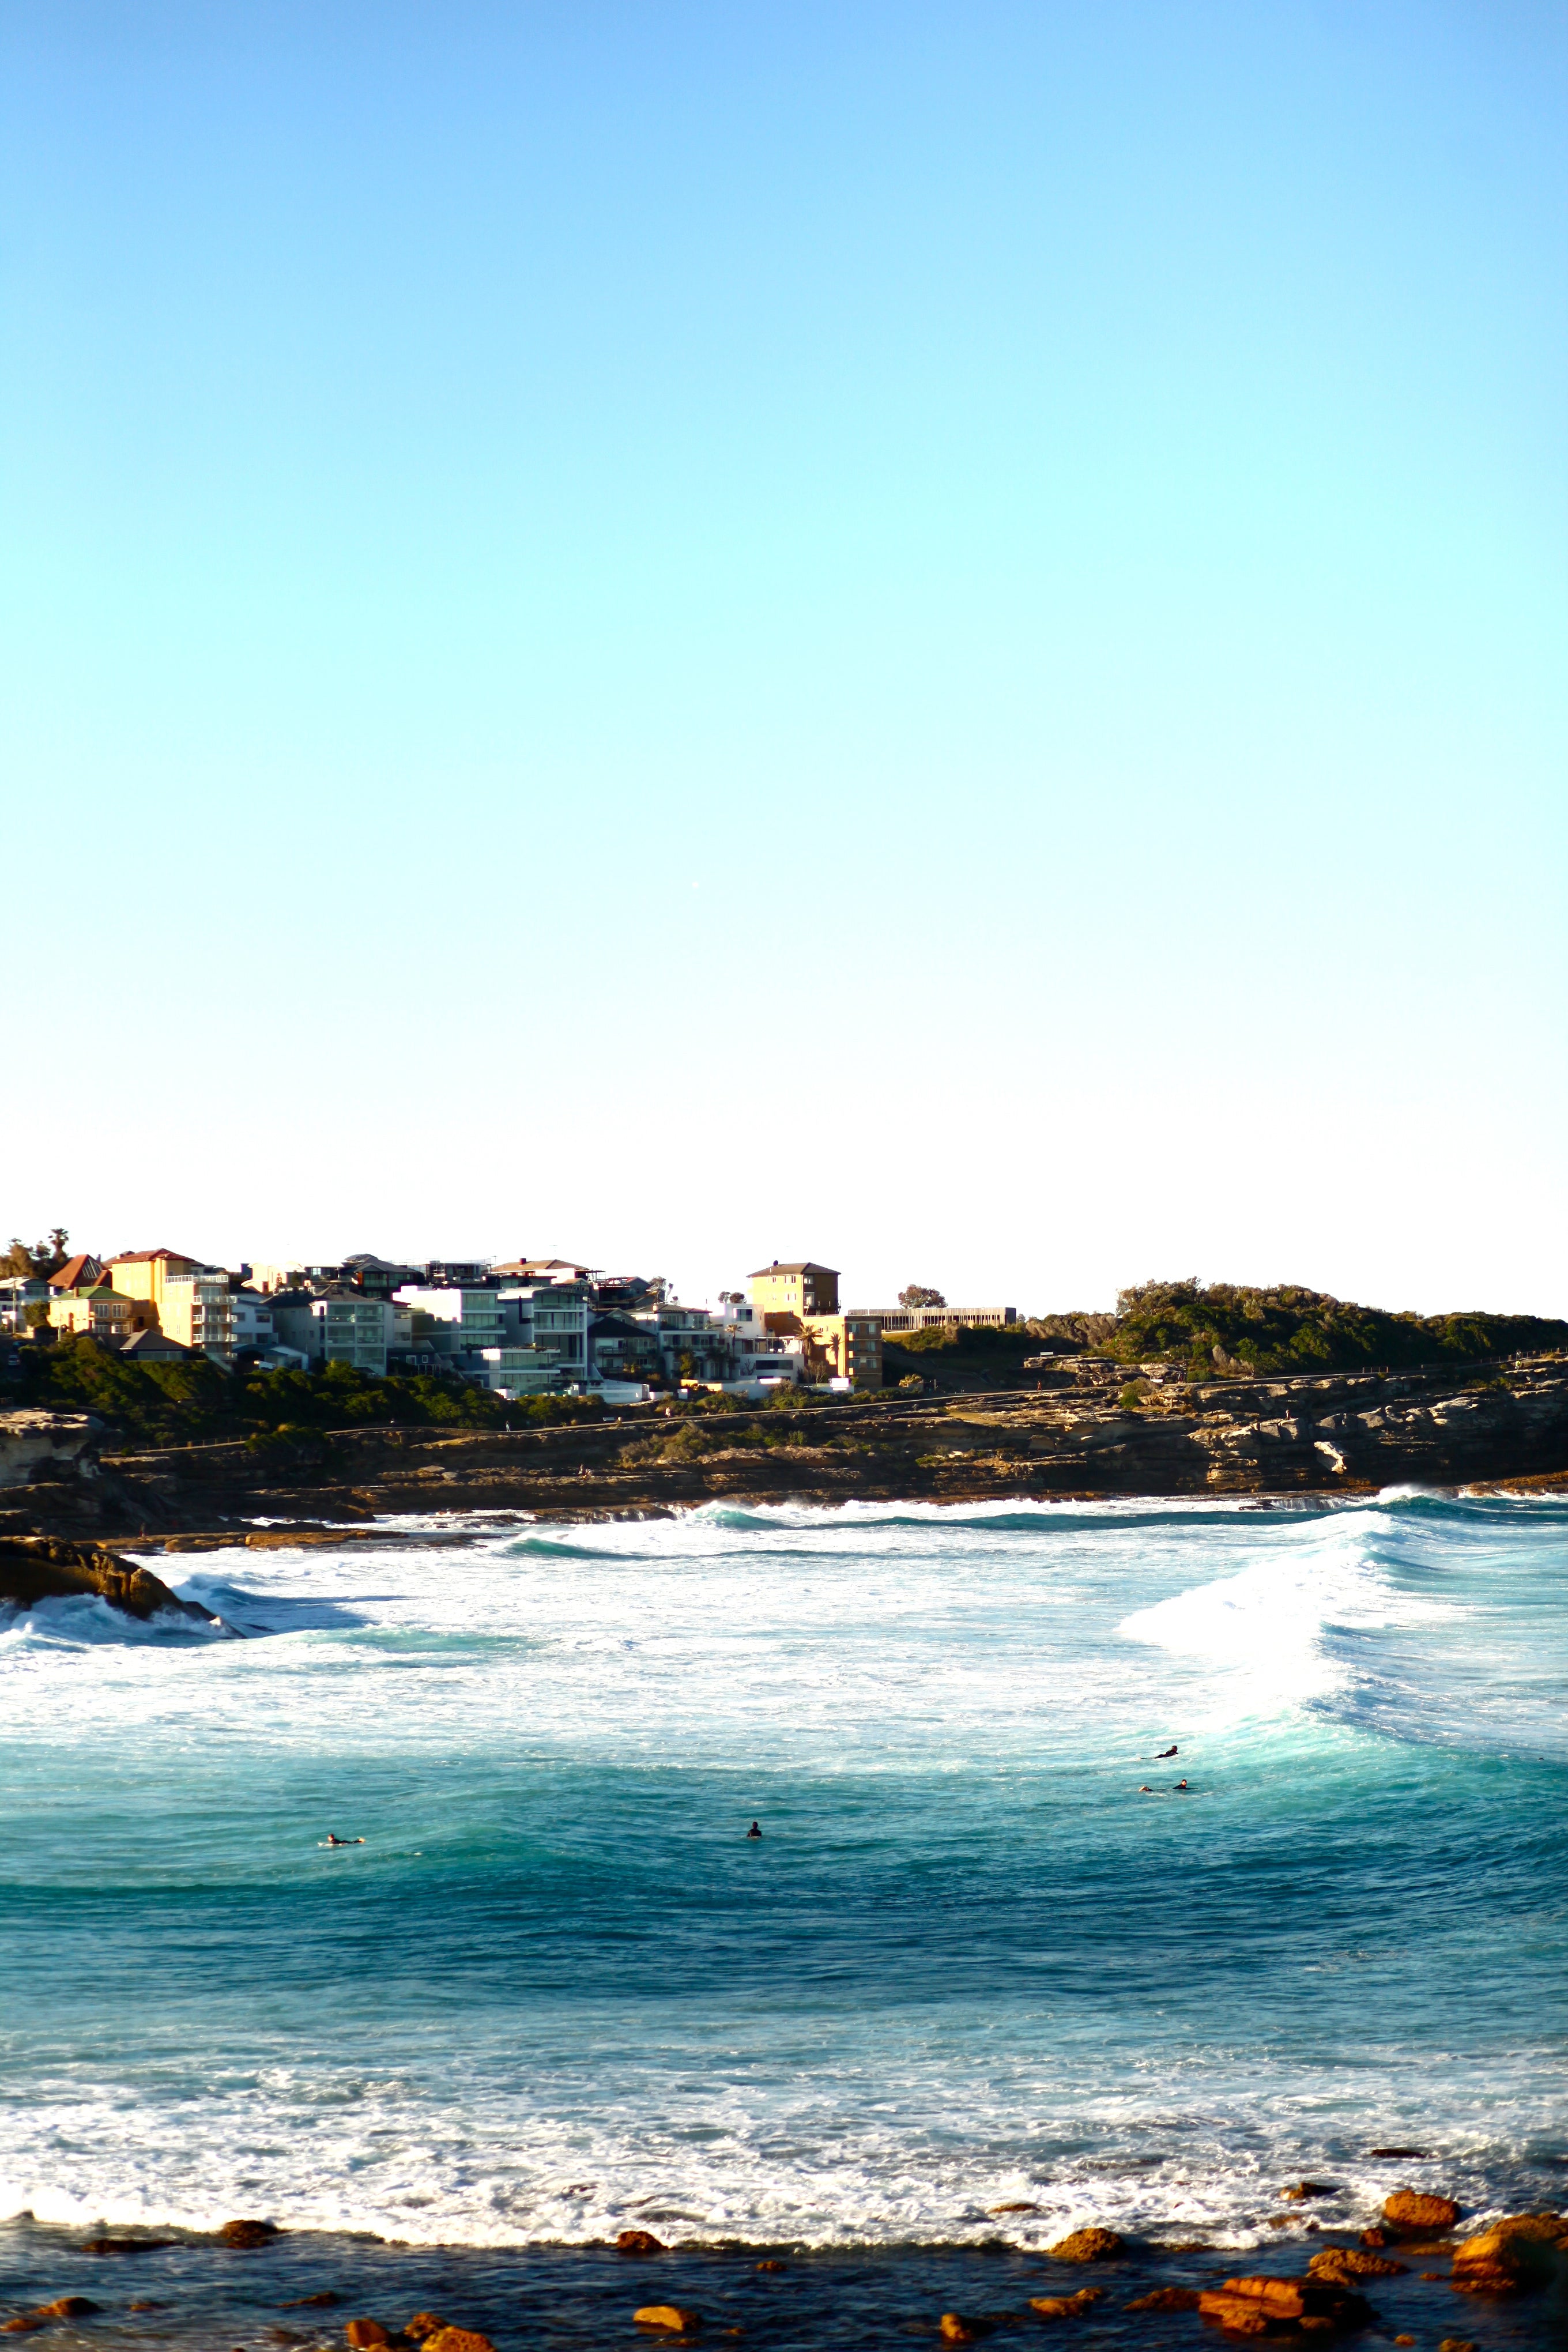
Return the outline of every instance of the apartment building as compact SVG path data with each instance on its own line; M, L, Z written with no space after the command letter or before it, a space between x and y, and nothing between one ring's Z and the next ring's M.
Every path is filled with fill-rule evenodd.
M397 1289L392 1303L408 1310L411 1320L410 1344L416 1349L428 1348L439 1356L453 1358L516 1341L515 1328L509 1330L509 1318L503 1301L507 1294L482 1282L434 1286L411 1283Z
M231 1364L237 1350L237 1318L229 1275L223 1269L192 1267L189 1271L163 1272L157 1303L159 1324L169 1338L223 1364Z
M858 1389L874 1389L882 1386L881 1335L874 1317L861 1312L845 1314L838 1309L838 1271L810 1262L775 1262L749 1276L752 1303L771 1333L802 1340L807 1378L812 1381L846 1381Z

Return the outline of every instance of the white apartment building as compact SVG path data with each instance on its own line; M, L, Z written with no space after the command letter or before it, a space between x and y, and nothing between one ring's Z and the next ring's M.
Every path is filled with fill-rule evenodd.
M386 1376L389 1315L385 1301L346 1289L331 1291L310 1302L310 1313L319 1335L317 1360L324 1363L341 1362L379 1378Z
M485 1383L504 1398L513 1399L542 1393L561 1388L562 1375L558 1360L551 1352L532 1347L506 1345L480 1350Z
M164 1274L159 1303L159 1324L167 1337L225 1365L231 1363L236 1350L236 1320L229 1276L221 1268L198 1268L192 1271Z
M17 1334L26 1329L26 1308L30 1306L47 1306L49 1298L49 1285L45 1277L16 1275L0 1277L0 1330Z
M505 1286L495 1294L508 1319L510 1342L549 1354L567 1382L585 1382L590 1371L588 1335L593 1315L588 1283L574 1280Z
M515 1342L517 1335L501 1303L504 1294L489 1286L466 1284L443 1286L407 1285L395 1292L393 1304L407 1310L411 1318L411 1346L430 1348L442 1356L458 1357Z

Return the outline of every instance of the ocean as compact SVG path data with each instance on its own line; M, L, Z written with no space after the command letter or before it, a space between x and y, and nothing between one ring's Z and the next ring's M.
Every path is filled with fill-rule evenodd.
M391 2299L439 2290L504 2346L529 2333L603 2343L610 2313L669 2285L604 2252L621 2230L652 2231L702 2292L765 2332L756 2258L787 2253L797 2340L867 2342L969 2301L1042 2292L1042 2249L1079 2224L1105 2224L1196 2276L1301 2263L1301 2227L1361 2230L1393 2186L1440 2189L1474 2215L1568 2203L1568 1504L1399 1491L1335 1507L1222 1503L703 1508L670 1519L547 1526L477 1514L461 1545L421 1541L416 1521L342 1548L214 1553L152 1562L223 1627L142 1626L88 1599L0 1613L0 2301L64 2292L86 2274L85 2231L153 2230L173 2242L137 2259L153 2341L277 2323L280 2283L378 2279ZM1484 2307L1430 2284L1417 2336L1545 2342L1562 2304ZM266 2258L219 2256L205 2234L237 2214L268 2217L289 2233ZM1138 2341L1194 2340L1187 2316L1146 2324ZM1290 2208L1279 2190L1305 2176L1332 2194Z

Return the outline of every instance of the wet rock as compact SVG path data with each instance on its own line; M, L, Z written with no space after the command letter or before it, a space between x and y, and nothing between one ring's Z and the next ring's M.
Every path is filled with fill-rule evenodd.
M1037 2204L1030 2201L1008 2201L986 2209L989 2216L995 2217L1016 2214L1030 2214L1037 2212L1041 2210Z
M1328 2247L1314 2253L1309 2258L1308 2271L1315 2276L1364 2277L1401 2275L1405 2273L1407 2265L1361 2247Z
M1200 2298L1199 2290L1177 2286L1168 2286L1156 2289L1129 2303L1124 2308L1129 2313L1146 2311L1182 2312L1198 2309Z
M19 2334L38 2331L48 2323L36 2312L14 2316L0 2323L0 2332Z
M1337 2283L1321 2279L1249 2276L1226 2280L1222 2289L1202 2291L1197 2304L1200 2315L1236 2335L1315 2334L1342 2331L1366 2325L1373 2315L1363 2299Z
M96 1594L118 1610L144 1621L163 1611L209 1623L216 1622L200 1604L183 1601L159 1579L142 1567L129 1565L96 1544L52 1537L0 1538L0 1599L24 1611L41 1599Z
M75 2318L96 2313L102 2307L91 2299L82 2295L68 2294L38 2307L38 2315L47 2318Z
M645 2327L675 2333L689 2333L700 2330L702 2324L700 2315L689 2308L665 2304L642 2306L634 2315L635 2324Z
M1394 2192L1384 2200L1384 2216L1386 2222L1404 2234L1420 2233L1450 2228L1458 2219L1460 2209L1458 2203L1447 2198L1403 2189Z
M1052 2320L1075 2318L1086 2315L1103 2293L1103 2289L1087 2288L1065 2296L1045 2296L1030 2298L1030 2306L1044 2318Z
M1396 2347L1410 2347L1415 2345L1416 2339L1413 2335L1405 2334L1394 2336L1394 2342Z
M646 2230L632 2229L620 2231L616 2242L617 2250L623 2253L637 2256L648 2255L667 2250L664 2242Z
M152 2301L140 2300L131 2302L127 2307L131 2312L141 2313L159 2310L163 2307L161 2304Z
M176 2242L168 2238L125 2238L106 2236L85 2242L79 2251L98 2256L129 2255L166 2248Z
M773 2273L783 2273L787 2267L783 2261L770 2258L759 2262L756 2266L757 2272Z
M966 2344L981 2340L994 2332L993 2325L986 2321L945 2312L939 2321L939 2332L946 2342Z
M226 2246L237 2249L251 2249L270 2242L279 2234L277 2225L268 2221L248 2218L232 2220L222 2225L216 2234Z
M1477 2346L1472 2340L1449 2337L1441 2340L1436 2352L1477 2352Z
M425 2352L496 2352L491 2341L481 2333L447 2326L425 2337Z
M1542 2283L1555 2270L1568 2233L1557 2216L1523 2215L1506 2218L1486 2231L1462 2242L1454 2251L1451 2284L1461 2293L1505 2295Z
M405 2323L403 2331L405 2337L414 2342L422 2344L429 2337L446 2329L448 2324L445 2319L426 2311L416 2314Z
M374 2348L386 2345L391 2341L388 2330L377 2321L368 2318L356 2318L349 2320L344 2331L347 2343L354 2352L374 2352Z
M1329 2197L1340 2193L1334 2185L1318 2183L1303 2179L1283 2189L1279 2193L1286 2200L1298 2202Z
M1067 2263L1084 2263L1117 2258L1124 2252L1124 2242L1116 2231L1091 2226L1072 2231L1046 2250L1051 2259Z
M1426 2160L1429 2152L1417 2147L1379 2147L1368 2151L1369 2158L1374 2159Z
M321 2308L336 2306L342 2299L335 2290L325 2290L293 2300L282 2305L283 2308Z

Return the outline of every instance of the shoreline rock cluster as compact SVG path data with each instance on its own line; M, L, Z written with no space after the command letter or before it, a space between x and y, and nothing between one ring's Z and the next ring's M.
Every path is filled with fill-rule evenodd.
M1094 2226L1078 2229L1027 2260L1046 2265L1047 2292L1026 2295L1020 2309L935 2313L916 2328L949 2344L970 2344L1021 2326L1076 2326L1111 2315L1187 2317L1233 2338L1262 2336L1299 2343L1313 2337L1337 2338L1384 2324L1364 2291L1376 2280L1405 2279L1412 2285L1432 2284L1469 2297L1506 2298L1540 2289L1568 2273L1568 2215L1547 2210L1502 2217L1468 2238L1455 2240L1461 2210L1456 2200L1397 2189L1384 2200L1380 2220L1352 2242L1319 2244L1302 2273L1239 2272L1215 2284L1160 2284L1135 2293L1136 2271L1182 2250L1130 2242L1114 2231ZM421 2310L398 2325L361 2311L342 2323L335 2352L497 2352L490 2336L432 2310ZM743 2327L708 2316L677 2292L626 2300L626 2320L663 2340L745 2333ZM716 2250L670 2247L644 2229L624 2231L609 2252L678 2280L695 2252L710 2259ZM30 2335L103 2311L93 2298L66 2294L0 2318L0 2333ZM284 2235L271 2221L242 2218L213 2233L217 2243L234 2253L255 2254ZM149 2234L85 2240L79 2253L128 2256L189 2242ZM336 2309L349 2299L335 2287L293 2297L278 2307L292 2311ZM754 2272L784 2275L805 2267L800 2255L788 2262L772 2256L749 2264ZM1423 2270L1412 2280L1409 2260L1450 2255L1450 2271ZM1092 2273L1080 2285L1051 2285L1051 2269ZM1467 2338L1446 2335L1436 2352L1475 2352ZM1393 2336L1395 2346L1415 2346L1418 2338L1405 2332ZM131 2312L160 2307L134 2301Z

